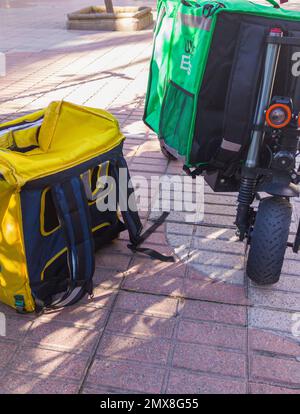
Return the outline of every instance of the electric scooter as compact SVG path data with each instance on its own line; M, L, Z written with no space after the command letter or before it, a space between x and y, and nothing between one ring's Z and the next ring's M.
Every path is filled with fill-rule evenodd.
M259 285L273 284L279 281L287 247L292 248L293 252L298 253L300 245L300 223L293 242L288 242L292 217L292 209L291 198L299 196L300 170L296 165L300 139L300 108L295 108L293 101L289 96L274 96L274 86L281 49L288 46L300 46L300 38L285 36L281 28L272 28L267 38L268 43L265 58L262 77L251 134L244 159L231 175L224 175L221 170L209 169L201 171L206 181L215 192L238 192L238 203L235 223L237 235L240 241L246 241L248 246L248 254L246 270L247 276ZM170 160L175 159L161 143L163 154ZM255 202L259 201L258 209L253 206ZM187 173L191 175L189 168L184 168ZM266 197L261 196L266 193Z

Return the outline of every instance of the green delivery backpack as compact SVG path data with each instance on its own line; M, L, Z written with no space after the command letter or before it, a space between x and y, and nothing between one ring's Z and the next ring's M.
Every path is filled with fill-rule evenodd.
M209 166L213 169L224 171L240 164L248 145L263 69L264 58L268 42L268 36L272 27L280 27L289 39L289 46L282 48L273 95L292 97L296 108L300 111L300 76L292 76L292 69L300 50L300 12L282 9L275 0L269 1L270 5L262 5L246 0L225 0L221 1L159 0L158 5L158 17L154 35L154 44L144 116L144 122L157 133L163 148L174 157L182 159L187 167Z

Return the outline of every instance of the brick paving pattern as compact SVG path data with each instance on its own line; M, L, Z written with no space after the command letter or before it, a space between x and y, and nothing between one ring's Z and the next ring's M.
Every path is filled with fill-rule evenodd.
M175 264L156 262L127 250L127 233L97 254L94 300L85 299L75 307L37 317L30 315L21 316L5 306L0 306L7 319L7 336L0 338L0 393L201 393L295 393L300 394L300 337L292 336L292 327L300 317L300 262L297 255L288 252L280 283L273 287L259 288L246 281L244 273L244 246L235 241L234 230L235 196L215 194L206 185L204 220L186 223L180 214L172 212L165 226L149 239L147 245L166 253L175 252L179 259ZM0 0L0 51L7 55L7 76L0 79L0 122L48 105L51 100L64 99L80 104L105 108L116 115L126 136L125 152L132 175L181 175L181 163L170 163L161 155L156 137L141 123L151 50L152 30L137 33L73 32L65 30L65 14L90 4L90 0ZM147 225L154 216L142 211L143 222ZM143 1L144 5L155 6L153 1ZM297 213L294 219L293 234L298 217ZM132 4L128 0L116 4ZM290 7L299 7L296 1Z

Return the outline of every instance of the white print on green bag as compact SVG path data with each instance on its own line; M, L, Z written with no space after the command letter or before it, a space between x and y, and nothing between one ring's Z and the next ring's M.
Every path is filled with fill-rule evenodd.
M0 313L0 336L6 336L6 318L4 314L2 313Z
M191 60L191 56L185 55L183 55L181 60L181 64L180 69L181 69L187 72L189 76L191 73L192 67Z
M295 77L299 77L300 75L300 52L295 52L292 57L292 61L295 62L292 66L292 75Z

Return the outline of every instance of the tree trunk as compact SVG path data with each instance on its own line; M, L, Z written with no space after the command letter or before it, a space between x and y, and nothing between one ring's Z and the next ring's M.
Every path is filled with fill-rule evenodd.
M113 3L112 0L104 0L106 9L107 14L108 13L114 13Z

